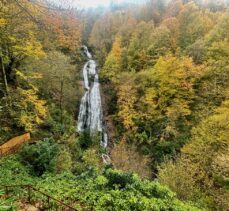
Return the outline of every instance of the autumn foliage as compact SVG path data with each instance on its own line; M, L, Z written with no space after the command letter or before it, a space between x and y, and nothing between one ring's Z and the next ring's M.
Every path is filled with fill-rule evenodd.
M117 143L112 152L113 157L119 156L124 160L132 159L133 163L129 162L129 166L115 160L115 165L123 169L132 167L133 171L137 171L131 164L144 163L140 158L130 156L123 144L120 140L125 140L130 150L133 146L142 155L146 155L151 158L151 166L154 173L159 175L159 179L177 193L180 199L193 201L202 207L212 210L228 210L228 204L225 199L228 198L228 177L226 173L228 158L228 144L226 128L228 123L228 110L227 101L229 88L228 55L228 40L229 28L228 4L222 1L217 5L215 1L188 1L174 0L170 2L151 0L137 8L129 6L113 10L99 17L94 26L90 36L91 45L98 51L103 52L106 57L105 61L101 60L102 65L101 76L106 88L111 84L108 100L110 118L116 127L117 132L114 136ZM97 30L101 27L111 30L104 30L103 35Z

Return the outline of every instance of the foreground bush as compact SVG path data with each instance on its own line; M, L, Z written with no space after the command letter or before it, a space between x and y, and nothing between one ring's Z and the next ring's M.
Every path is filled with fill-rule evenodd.
M91 170L80 175L76 176L71 173L64 173L56 175L52 174L44 174L40 177L33 176L29 175L29 169L20 163L18 157L13 156L6 158L0 160L0 167L1 171L0 178L0 184L6 184L10 185L15 184L21 184L22 180L24 184L31 184L42 191L66 203L71 204L79 209L82 207L86 210L110 210L114 211L127 210L137 210L141 211L146 210L178 210L182 211L189 210L200 210L187 203L184 203L177 199L176 195L171 191L157 182L152 182L147 180L143 180L135 174L124 173L120 171L108 168L102 173L96 173L97 171ZM16 200L21 200L25 197L27 197L26 193L21 193L17 190L13 190L12 196ZM34 197L39 202L39 197Z
M58 145L51 139L45 139L44 141L40 141L35 144L31 145L27 144L23 147L20 153L20 156L23 164L24 164L30 168L32 174L34 174L38 176L41 176L44 172L48 171L53 172L55 168L55 160L59 150Z
M136 175L124 173L120 171L111 169L107 169L104 173L99 175L91 172L77 177L71 174L62 174L54 177L51 175L47 175L36 185L41 189L52 195L54 194L56 198L63 199L61 200L68 199L69 202L80 201L87 209L102 210L140 210L182 210L180 211L189 210L200 210L192 206L186 203L186 204L178 200L175 194L168 189L157 182L151 182L147 180L142 180Z

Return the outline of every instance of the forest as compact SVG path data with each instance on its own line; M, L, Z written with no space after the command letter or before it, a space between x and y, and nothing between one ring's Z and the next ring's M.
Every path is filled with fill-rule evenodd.
M78 7L74 0L0 0L0 211L23 210L33 211L46 210L151 211L173 210L177 211L218 210L229 211L229 0L157 0L119 1L111 0L109 5L86 8ZM8 149L3 147L11 139L29 133L30 140Z

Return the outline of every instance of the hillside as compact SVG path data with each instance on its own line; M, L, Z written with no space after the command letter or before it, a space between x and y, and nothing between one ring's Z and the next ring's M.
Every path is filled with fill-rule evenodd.
M229 9L229 1L210 1L158 0L111 2L108 7L76 8L74 3L69 0L48 1L44 0L1 0L0 5L0 210L50 210L224 210L229 210L229 184L229 139Z

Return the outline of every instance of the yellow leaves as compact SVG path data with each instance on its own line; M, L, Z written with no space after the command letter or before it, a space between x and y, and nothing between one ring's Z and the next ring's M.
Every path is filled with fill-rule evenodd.
M142 113L141 114L142 118L149 120L155 119L155 117L159 115L157 110L158 98L157 92L155 88L153 87L151 87L145 90L145 92L144 97L143 95L140 99L142 109Z
M229 100L225 100L220 107L216 109L216 113L219 114L225 114L229 112Z
M23 80L27 80L28 79L26 75L22 72L18 70L16 70L16 74L17 76L22 78Z
M24 11L17 3L13 1L8 2L3 6L5 7L1 14L4 18L0 18L0 26L7 23L7 27L4 27L4 30L2 30L2 34L0 37L0 43L3 43L2 47L8 49L11 53L11 57L14 57L15 62L20 61L24 59L29 56L35 58L39 58L45 55L44 54L41 43L38 40L38 26L35 20L38 20L39 13L36 6L28 1L24 1L20 1L21 6L26 9ZM30 13L32 17L28 17L28 13Z
M229 150L229 101L225 101L215 112L215 113L205 119L196 127L192 130L192 137L182 149L181 157L177 159L175 163L168 161L161 166L159 170L159 180L168 186L177 193L179 197L190 200L196 201L196 195L198 189L212 197L223 207L227 210L228 206L228 202L223 204L220 202L224 201L226 194L228 197L227 183L228 179L228 174L229 158L228 154Z
M112 81L112 82L117 83L118 79L118 75L120 74L121 70L122 49L121 46L121 39L118 37L117 37L113 44L113 45L112 49L107 58L104 66L101 72L101 77L107 78Z
M229 136L229 102L225 101L216 111L215 114L212 115L203 120L198 126L193 129L192 133L192 137L188 143L182 148L181 158L177 160L175 164L173 165L175 169L175 176L172 176L172 179L168 180L167 176L171 176L172 172L168 169L169 165L166 164L162 169L159 174L161 179L166 179L166 183L178 177L177 173L182 172L183 175L186 171L190 171L190 175L189 179L192 178L194 185L199 187L215 198L220 198L219 191L220 190L220 194L224 194L226 190L226 185L221 185L228 180L228 166L229 156L228 158L229 142L228 138ZM182 179L182 183L187 184L188 180L187 181ZM175 187L179 189L179 185L177 183ZM218 177L222 182L221 184L217 179ZM183 178L182 174L179 178Z
M38 99L37 90L33 89L34 88L25 90L20 88L17 89L17 94L14 99L14 112L12 113L19 126L24 127L25 131L30 132L34 132L39 125L42 124L47 116L47 109L45 105L46 101Z
M42 122L42 118L43 120L46 116L46 112L47 112L44 106L46 102L43 100L39 100L37 94L38 93L34 90L33 89L25 90L18 88L19 92L21 95L23 99L23 103L26 107L29 103L33 104L35 110L35 114L37 114L37 117L40 117L38 121L41 122Z
M159 77L164 77L159 79L162 81L165 80L163 79L169 80L170 77L172 77L171 79L175 78L180 79L187 78L187 75L188 77L190 70L191 72L193 68L192 59L190 58L181 58L181 59L174 56L168 55L169 56L162 57L160 58L155 66L156 72Z
M156 107L155 106L157 103L157 97L158 99L157 90L156 92L155 88L151 87L147 89L144 96L144 102L152 107Z
M44 56L45 54L43 50L42 49L42 45L38 42L33 40L33 41L28 42L28 40L24 49L25 53L25 55L29 56L33 56L34 58L38 58Z
M227 62L228 61L229 53L229 39L227 38L224 39L224 40L216 42L213 42L211 46L208 49L208 55L207 55L209 60L211 61L213 60L218 61L220 61L218 60Z
M32 80L37 79L42 79L43 77L44 76L40 73L33 73L30 77L29 75L29 79L34 79Z
M51 5L46 5L45 1L39 2L39 5L33 2L25 0L20 0L20 6L14 1L10 1L4 4L4 9L0 13L0 27L7 23L7 27L4 27L4 31L2 30L3 35L0 36L0 43L4 43L5 48L10 50L13 57L20 61L28 57L32 57L36 59L40 58L45 55L43 48L44 45L45 49L55 48L67 50L74 52L79 47L80 39L80 25L78 20L74 12L69 10L65 12L58 10L50 10L47 8ZM1 18L4 17L5 19Z
M42 78L41 74L35 73L34 73L30 76L26 75L21 71L20 70L16 70L16 75L18 78L19 83L22 79L22 81L27 81L28 85L36 92L38 92L38 88L35 86L30 82L32 78L33 79L38 79Z
M210 116L201 122L199 126L193 129L192 134L192 138L189 144L186 145L182 150L182 152L190 156L197 155L201 157L204 153L212 159L211 156L214 156L219 153L219 154L224 152L229 146L229 139L228 141L229 133L229 102L225 101L217 110L216 108L216 112L214 115Z
M8 23L7 22L5 19L1 18L0 19L0 27L4 26Z
M171 56L168 56L160 58L155 66L155 78L158 85L158 97L159 95L158 104L161 109L165 110L166 114L171 121L176 121L178 118L186 116L190 114L189 104L192 100L194 96L193 89L193 81L195 78L199 69L194 66L191 59L189 58L178 59L178 58Z
M136 100L138 116L139 116L143 124L147 124L151 127L157 124L163 124L163 127L160 132L161 140L168 139L172 137L176 137L181 129L181 127L185 127L189 126L188 117L191 113L190 106L195 96L194 94L193 85L201 73L202 69L195 66L190 58L179 58L169 55L160 58L157 62L153 69L151 69L138 73L137 77L135 81L138 85L138 91L141 95L139 102Z
M45 56L45 52L42 50L42 46L40 42L38 42L34 34L30 32L29 35L29 37L21 43L20 44L16 43L17 44L13 46L14 54L17 55L29 57L33 57L37 59L43 56Z
M127 130L135 130L136 128L134 120L138 117L137 112L136 112L134 107L137 101L136 91L134 87L127 83L120 86L118 92L118 103L119 109L118 116L121 120L124 126Z
M121 38L119 37L117 37L114 42L113 44L112 51L111 51L113 55L117 60L120 59L122 50L121 47Z

